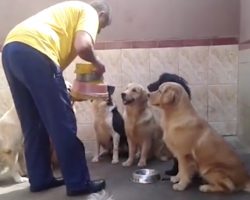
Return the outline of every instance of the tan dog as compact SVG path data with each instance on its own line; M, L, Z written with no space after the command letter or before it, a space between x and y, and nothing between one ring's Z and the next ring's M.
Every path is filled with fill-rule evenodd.
M201 185L199 189L203 192L232 192L238 190L244 190L250 192L250 178L246 169L236 153L231 147L206 121L199 117L197 113L193 107L187 94L181 85L171 82L163 83L157 91L150 93L150 102L154 105L160 106L164 112L164 116L162 122L162 127L164 131L164 141L177 159L179 163L179 171L177 176L171 177L171 181L174 182L173 189L178 190L184 190L191 181L193 175L198 172L203 179L207 182L207 184Z
M121 95L125 108L124 115L125 129L127 136L128 143L129 149L129 156L127 160L123 164L123 166L132 166L138 148L140 152L140 159L138 165L140 167L146 166L147 159L153 156L165 161L170 155L162 139L162 130L159 124L157 123L152 111L148 104L148 99L147 92L141 85L134 83L128 84L126 89Z
M100 150L101 145L105 150L109 151L113 150L113 154L112 163L115 164L119 162L119 157L118 152L120 137L114 130L112 126L112 118L111 111L112 107L107 106L107 102L101 99L94 99L92 102L93 109L94 113L94 127L96 135L96 143L97 141L95 155L92 160L92 162L99 162Z
M20 173L22 174L26 174L26 170L23 151L23 137L21 128L17 114L14 106L13 106L1 117L0 122L0 178L6 178L10 176L14 179L15 182L19 183L29 180L25 177L21 177Z

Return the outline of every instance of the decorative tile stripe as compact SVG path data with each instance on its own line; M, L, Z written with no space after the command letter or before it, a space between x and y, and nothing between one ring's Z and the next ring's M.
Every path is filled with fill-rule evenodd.
M240 42L239 45L239 50L243 50L250 49L250 40L246 40L248 41Z
M179 39L167 40L162 40L142 41L117 41L97 42L95 45L95 49L99 50L112 49L122 49L143 48L157 48L176 47L197 46L203 46L222 45L226 45L239 44L238 39L239 38L233 37L229 37L227 38L221 38L201 39L183 39L177 40ZM2 50L1 47L3 45L0 45L0 51ZM250 46L250 42L249 40L248 46Z
M223 45L227 45L238 44L238 39L234 37L229 37L231 38L222 38L202 39L197 39L171 40L150 41L123 41L103 42L97 42L95 45L95 49L101 50L108 49L121 49L142 48L156 48L177 47L198 46L202 46Z

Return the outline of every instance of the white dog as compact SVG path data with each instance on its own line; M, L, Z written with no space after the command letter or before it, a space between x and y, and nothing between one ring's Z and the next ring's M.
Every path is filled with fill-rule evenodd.
M28 180L26 177L21 177L20 172L23 173L26 171L23 150L23 137L21 128L19 120L14 105L1 117L0 122L0 178L6 178L10 176L14 179L15 182L19 183L24 182Z
M9 177L13 178L15 182L19 183L23 182L28 181L28 178L20 176L26 174L26 168L24 155L23 136L21 127L19 119L14 105L12 105L10 109L0 118L0 179L4 179ZM57 166L58 162L53 148L52 146L51 158L52 166ZM72 86L68 81L65 81L66 86L69 93ZM76 110L72 104L74 112Z

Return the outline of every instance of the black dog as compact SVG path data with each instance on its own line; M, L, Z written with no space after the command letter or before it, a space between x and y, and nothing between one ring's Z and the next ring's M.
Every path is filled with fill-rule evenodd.
M161 74L158 80L152 83L147 86L148 90L151 92L158 90L159 87L162 83L167 82L175 82L183 86L183 87L188 94L190 99L191 99L191 91L188 85L188 82L183 78L175 74L166 73L162 73L164 74Z
M164 74L161 74L158 80L152 83L147 86L148 90L151 92L158 90L159 87L162 83L167 82L175 82L183 86L183 87L189 96L190 100L191 98L191 91L186 80L183 78L175 74L166 73L162 73ZM172 169L168 170L165 171L165 174L168 175L172 176L177 174L178 172L178 162L176 158L173 158L173 165Z

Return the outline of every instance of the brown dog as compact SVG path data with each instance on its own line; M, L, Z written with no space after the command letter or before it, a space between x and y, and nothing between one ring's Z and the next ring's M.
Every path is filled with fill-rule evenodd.
M155 105L159 106L164 112L164 116L162 120L162 127L164 131L164 141L177 159L179 163L179 171L177 175L170 178L173 183L174 181L173 189L178 190L184 190L191 181L193 175L198 172L203 179L207 182L207 184L201 185L199 189L203 192L231 192L239 190L242 190L250 192L250 178L246 169L236 153L226 141L220 136L216 132L206 121L199 117L197 113L193 107L187 94L181 85L172 82L168 82L161 85L158 91L150 93L150 102Z
M125 106L124 117L125 127L125 131L127 135L128 144L129 148L129 158L123 164L123 166L132 166L133 162L138 149L141 153L140 158L138 165L140 167L146 166L147 159L153 156L165 161L170 155L162 139L162 130L159 124L157 123L152 111L148 104L148 100L147 91L140 85L135 83L131 83L127 85L126 90L122 92L121 97Z

